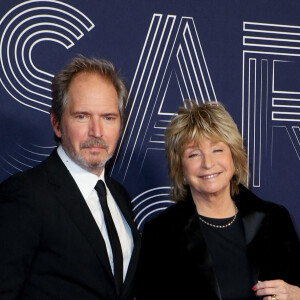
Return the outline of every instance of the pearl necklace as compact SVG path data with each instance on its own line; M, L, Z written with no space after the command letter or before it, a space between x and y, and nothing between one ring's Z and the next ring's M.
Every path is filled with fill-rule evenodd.
M216 225L208 222L201 218L199 214L198 216L200 220L201 221L205 224L215 228L224 228L228 227L233 224L233 223L236 219L237 214L238 210L238 208L236 206L235 204L235 214L232 220L228 223L224 225Z

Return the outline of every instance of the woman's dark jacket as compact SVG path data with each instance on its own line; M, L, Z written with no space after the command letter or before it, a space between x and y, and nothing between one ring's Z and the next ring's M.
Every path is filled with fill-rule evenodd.
M168 300L221 299L218 283L216 279L211 257L204 239L195 205L190 194L186 200L179 202L167 209L156 218L145 224L142 240L142 249L139 268L137 289L138 293L137 300ZM287 210L282 206L269 202L264 201L260 199L243 186L240 186L240 193L234 199L239 211L244 229L248 258L251 264L254 282L262 280L282 279L291 284L300 286L300 248L299 239Z

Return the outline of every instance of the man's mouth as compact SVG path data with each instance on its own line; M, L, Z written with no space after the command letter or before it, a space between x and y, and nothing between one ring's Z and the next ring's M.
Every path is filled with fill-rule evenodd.
M103 149L108 150L109 147L108 146L102 139L93 139L86 142L81 143L80 145L80 149L88 148L93 149Z

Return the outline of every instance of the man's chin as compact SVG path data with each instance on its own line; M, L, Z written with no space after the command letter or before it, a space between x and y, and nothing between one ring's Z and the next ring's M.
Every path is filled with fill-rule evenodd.
M81 161L76 163L82 168L91 173L95 174L99 176L103 170L105 166L106 162L91 162Z
M103 168L105 166L106 162L105 160L104 162L102 161L98 162L91 162L86 164L90 169L94 169Z
M110 158L113 156L111 155L109 155L104 158L103 157L99 158L93 157L89 159L83 159L81 160L82 162L85 166L86 167L90 169L96 170L98 169L102 169Z
M93 168L101 167L101 166L105 165L105 164L107 160L106 159L102 160L104 159L81 159L81 164L85 165L86 167Z
M97 173L101 172L106 163L112 156L105 151L105 153L103 153L104 149L98 151L97 149L101 149L96 147L95 151L90 148L84 148L78 153L76 153L72 151L66 151L71 159L77 164L84 169L88 171L93 173Z

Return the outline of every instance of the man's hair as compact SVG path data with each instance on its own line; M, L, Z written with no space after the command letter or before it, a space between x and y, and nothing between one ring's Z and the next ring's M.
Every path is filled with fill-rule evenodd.
M241 135L236 124L230 115L221 103L213 101L198 105L195 101L186 101L187 107L180 107L177 114L170 122L165 132L165 139L166 153L168 165L168 170L172 188L171 195L173 201L177 201L184 200L188 192L188 186L184 181L181 159L185 147L191 142L197 143L204 137L214 141L221 141L227 144L230 148L235 169L234 174L230 182L230 190L232 196L239 193L238 184L241 183L247 186L247 177L248 171L246 154L244 149Z
M56 74L52 81L52 106L49 112L54 115L55 121L58 125L60 125L63 113L68 102L68 93L70 84L72 80L77 74L81 72L94 73L98 74L114 85L118 96L118 105L121 119L121 123L123 126L123 121L126 102L128 95L127 89L123 80L115 69L113 64L108 60L93 58L87 58L82 55L79 55L71 59L71 60L60 72ZM57 144L61 144L61 139L55 136L55 140Z

